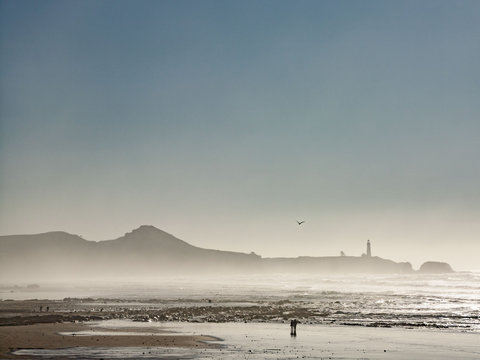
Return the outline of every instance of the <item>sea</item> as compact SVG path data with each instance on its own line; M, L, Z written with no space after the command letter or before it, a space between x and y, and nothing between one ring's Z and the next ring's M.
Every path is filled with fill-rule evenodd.
M329 275L317 274L265 274L242 276L186 277L167 277L142 281L104 282L17 284L4 284L0 286L0 300L23 300L34 299L61 300L65 298L103 300L106 305L110 301L137 309L143 306L151 308L153 303L162 308L169 306L197 306L205 303L235 306L263 305L283 303L313 311L320 315L304 320L311 324L329 324L350 326L418 328L447 329L451 331L480 333L480 271L466 271L444 274L394 274L384 275L362 274ZM272 322L282 320L273 318Z

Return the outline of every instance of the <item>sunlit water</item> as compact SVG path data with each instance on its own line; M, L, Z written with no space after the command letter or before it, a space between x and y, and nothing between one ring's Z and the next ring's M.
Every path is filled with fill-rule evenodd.
M124 300L123 306L141 308L143 300L150 306L156 302L160 308L169 304L191 306L209 299L214 304L226 302L232 306L236 304L263 304L276 301L287 300L306 308L316 309L323 314L321 319L311 319L313 323L356 325L416 328L420 327L445 328L461 331L480 332L480 272L461 272L457 273L433 275L419 274L391 275L367 275L363 274L330 276L322 275L287 275L283 274L267 275L206 278L182 278L166 279L145 283L131 282L108 284L103 283L72 285L63 285L42 284L36 289L21 287L14 288L4 286L0 288L1 299L62 299L67 297Z

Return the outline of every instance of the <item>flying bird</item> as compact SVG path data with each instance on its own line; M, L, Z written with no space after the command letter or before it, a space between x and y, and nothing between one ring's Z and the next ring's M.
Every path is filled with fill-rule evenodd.
M297 221L298 225L302 225L305 221L304 220L302 221Z

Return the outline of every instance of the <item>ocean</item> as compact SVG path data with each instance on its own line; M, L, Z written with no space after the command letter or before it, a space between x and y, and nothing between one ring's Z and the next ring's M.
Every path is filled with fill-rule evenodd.
M241 315L234 317L222 316L210 317L208 308L229 308L248 307L252 312L276 304L284 313L255 317L255 313L248 314L248 322L283 322L292 315L306 314L301 321L311 324L327 324L351 326L448 329L455 331L480 333L480 272L457 272L448 274L407 274L383 275L361 274L338 275L302 274L282 274L247 276L192 277L162 278L146 282L128 281L120 283L94 282L74 284L57 284L47 283L36 286L16 285L0 285L0 299L26 300L31 299L60 300L67 298L84 299L83 307L106 307L135 310L145 309L162 312L174 307L205 309L204 313L197 311L194 322L218 322L235 321L242 322L247 319ZM172 321L193 321L189 319L172 317ZM298 309L305 310L299 313Z

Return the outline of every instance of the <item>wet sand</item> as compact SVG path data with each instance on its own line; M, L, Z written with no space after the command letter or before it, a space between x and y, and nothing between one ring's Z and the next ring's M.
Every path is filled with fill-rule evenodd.
M0 358L21 358L24 356L16 356L11 353L19 349L52 349L82 347L173 347L206 348L213 346L206 342L218 340L208 336L194 335L172 334L157 328L148 335L143 334L137 335L102 335L82 336L62 335L62 333L81 333L83 331L91 330L98 331L99 327L93 328L91 324L79 323L56 323L52 324L41 324L10 326L0 326ZM129 331L133 333L139 330L134 328ZM27 359L32 356L26 356ZM109 329L111 333L113 329Z
M100 358L199 359L286 359L302 358L313 359L370 359L401 360L413 359L434 360L460 359L471 360L480 358L479 334L424 330L389 329L311 325L299 325L297 337L290 336L288 327L283 324L259 323L157 323L151 324L120 320L114 320L97 323L75 324L42 324L0 328L2 343L2 358L68 358L73 359ZM94 334L98 330L122 333L136 331L143 332L148 331L159 332L155 335L144 335L132 336L118 335L99 336ZM59 332L92 333L83 336L59 335ZM24 349L11 354L12 347ZM4 341L8 342L10 348L5 349ZM205 334L221 337L221 340L211 336L200 335Z
M427 329L378 328L314 325L298 324L297 337L290 336L288 324L254 323L228 323L218 324L212 323L194 324L176 323L170 324L166 323L166 328L170 330L187 332L192 335L206 333L224 338L225 347L221 349L206 350L212 358L225 359L295 359L299 358L312 359L359 359L410 360L414 359L431 360L476 360L480 359L480 333L464 333ZM198 359L208 359L200 352Z
M284 318L305 313L303 309L286 302L256 306L248 304L214 306L209 304L191 307L176 303L175 307L166 308L163 304L140 303L128 304L121 302L109 304L105 301L86 300L49 301L42 300L22 301L0 301L0 358L62 358L79 359L92 358L209 359L281 359L304 358L333 359L446 359L480 359L480 334L429 328L391 328L310 324L302 319L296 337L290 337L288 321L284 323ZM188 320L181 323L178 318Z

